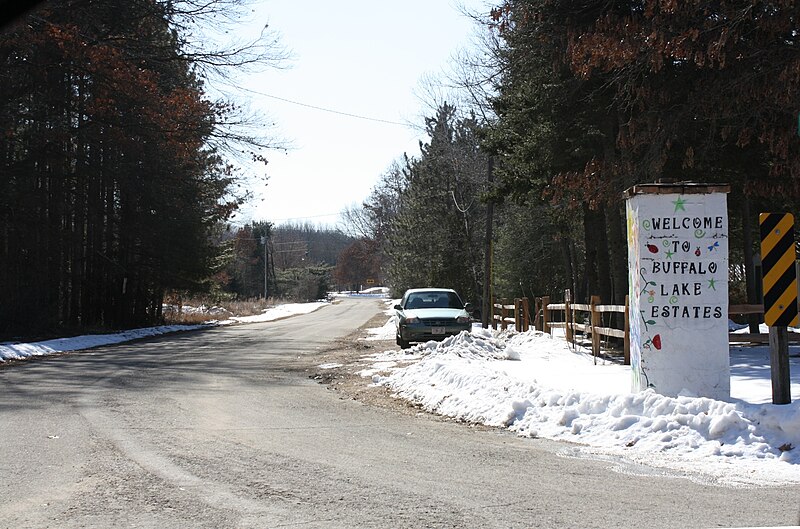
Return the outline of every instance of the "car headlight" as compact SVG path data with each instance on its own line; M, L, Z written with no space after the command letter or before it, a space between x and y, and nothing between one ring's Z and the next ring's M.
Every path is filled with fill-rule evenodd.
M413 316L405 318L404 323L411 324L415 324L420 322L420 320L418 317Z
M472 319L468 316L460 316L456 319L457 323L463 324L464 323L469 323L471 320Z

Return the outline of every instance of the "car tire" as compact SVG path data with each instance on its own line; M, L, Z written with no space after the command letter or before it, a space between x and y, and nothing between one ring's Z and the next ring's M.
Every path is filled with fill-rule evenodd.
M410 342L404 340L399 336L396 337L396 342L401 348L402 349L406 349L410 348Z

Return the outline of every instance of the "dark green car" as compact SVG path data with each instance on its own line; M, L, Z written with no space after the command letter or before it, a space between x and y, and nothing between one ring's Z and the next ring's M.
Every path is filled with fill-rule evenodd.
M451 289L432 288L408 289L399 303L393 307L397 311L396 334L397 344L404 349L410 347L410 343L419 343L431 340L441 340L448 336L456 335L462 331L471 329L472 319L468 313L469 305L464 303L455 291Z

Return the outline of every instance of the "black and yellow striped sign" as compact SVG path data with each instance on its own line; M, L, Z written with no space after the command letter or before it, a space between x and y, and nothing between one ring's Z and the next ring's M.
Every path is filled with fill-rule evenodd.
M785 327L798 325L798 311L797 304L798 290L796 268L795 269L796 254L794 236L794 218L792 214L772 213L761 213L759 218L761 241L761 253L764 299L765 323L769 326Z

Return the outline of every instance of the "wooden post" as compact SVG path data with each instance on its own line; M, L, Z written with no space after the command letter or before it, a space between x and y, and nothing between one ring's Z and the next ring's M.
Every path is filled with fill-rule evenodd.
M623 341L624 357L624 365L630 365L630 323L629 314L630 302L629 297L627 294L625 297L624 326L624 337Z
M548 307L550 303L550 296L544 296L541 298L542 308L542 331L550 334L550 329L549 325L550 319L549 309Z
M542 298L538 297L534 297L534 328L538 331L542 331L542 320L540 312L542 304Z
M501 330L506 330L507 326L506 319L507 315L507 311L506 306L508 302L509 301L505 298L504 297L501 301Z
M596 306L600 304L601 300L600 296L594 295L590 297L591 321L591 332L592 350L595 364L596 364L596 360L600 353L600 334L595 330L600 327L601 321L601 313L596 310Z
M514 311L515 329L518 333L522 331L521 312L521 300L518 298L514 298Z
M497 330L497 323L494 317L495 313L494 300L490 299L489 307L490 311L489 313L490 323L493 330Z
M772 390L772 398L773 404L791 404L791 387L788 349L788 330L786 326L769 326L770 355Z
M574 331L572 325L572 321L570 304L571 300L571 293L568 288L565 292L565 309L564 313L566 334L565 339L572 344L574 336Z
M529 311L529 301L527 297L523 297L521 301L522 303L522 332L527 332L529 329L530 316Z

